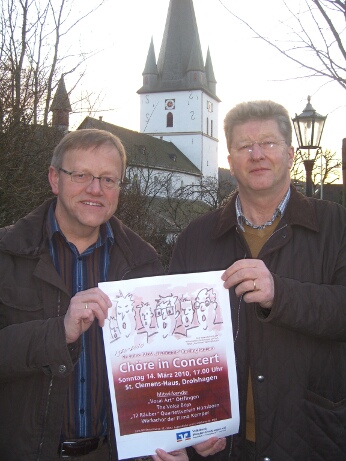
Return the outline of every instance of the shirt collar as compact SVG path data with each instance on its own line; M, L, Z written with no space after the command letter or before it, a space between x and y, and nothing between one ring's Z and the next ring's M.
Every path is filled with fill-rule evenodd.
M56 219L55 214L56 200L51 203L49 209L47 219L47 231L49 240L52 240L55 233L59 233L67 240L60 228L60 227ZM111 245L114 243L114 236L112 228L108 220L107 222L101 225L99 235L97 240L93 246L92 244L92 248L97 248L103 245L106 241L108 239Z
M289 188L285 195L276 208L272 217L270 220L263 224L258 226L252 224L245 216L243 212L239 195L238 193L235 204L236 209L237 221L239 226L244 233L244 224L246 224L253 228L258 229L262 229L272 224L278 216L282 216L284 213L290 197L291 193L291 189Z

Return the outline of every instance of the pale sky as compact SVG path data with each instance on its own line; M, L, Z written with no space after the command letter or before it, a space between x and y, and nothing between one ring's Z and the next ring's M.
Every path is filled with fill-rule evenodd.
M319 78L298 78L306 73L263 41L255 38L253 33L230 14L224 6L263 31L285 38L284 29L279 22L287 18L288 14L280 0L247 0L193 0L204 60L209 46L217 84L216 92L221 101L219 108L219 166L228 167L226 146L222 127L225 114L238 102L255 99L271 99L285 106L292 117L302 112L306 104L308 95L312 96L312 105L321 115L328 115L322 140L322 148L336 151L341 158L342 139L346 136L346 92L336 83L326 83ZM136 92L142 85L142 75L151 38L153 36L156 60L159 54L168 8L169 0L109 0L84 23L74 42L74 47L80 43L83 50L99 49L99 53L87 62L87 75L71 94L71 102L77 101L83 93L87 92L102 95L93 117L103 116L103 120L139 132L139 96ZM72 129L76 128L87 113L71 115ZM290 0L289 4L292 10L300 8L304 2L300 0ZM66 77L67 91L74 84L76 79L73 75ZM95 4L95 0L78 0L84 9L90 4ZM83 107L79 104L73 106L77 111L87 107L84 102Z

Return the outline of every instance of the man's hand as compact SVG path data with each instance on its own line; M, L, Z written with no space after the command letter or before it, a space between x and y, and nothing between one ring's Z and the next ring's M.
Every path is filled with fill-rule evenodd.
M152 457L154 461L188 461L188 457L187 453L185 449L176 450L172 452L168 453L165 451L161 449L157 449L156 451L156 455L153 455Z
M91 325L96 317L101 327L104 325L104 321L107 317L108 311L112 304L108 296L98 288L94 288L79 292L71 299L69 307L65 315L64 321L66 336L66 341L68 344L76 341L82 333L84 333Z
M193 447L199 455L203 456L204 457L211 455L213 455L220 451L221 451L225 448L226 444L226 438L222 438L212 437L206 441L195 445Z
M226 270L221 277L224 282L224 287L228 289L235 286L235 292L238 297L243 296L244 301L248 303L258 302L261 306L261 307L270 309L272 306L274 298L274 281L270 272L262 260L256 259L243 259L237 261Z

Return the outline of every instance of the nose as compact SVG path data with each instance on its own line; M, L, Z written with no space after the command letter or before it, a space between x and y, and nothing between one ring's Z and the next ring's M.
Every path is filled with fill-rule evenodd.
M259 160L264 158L264 154L262 149L258 143L254 143L252 147L252 150L250 155L253 160Z
M101 185L101 179L96 177L93 177L93 179L90 184L89 183L86 189L90 192L94 194L102 194L103 192Z

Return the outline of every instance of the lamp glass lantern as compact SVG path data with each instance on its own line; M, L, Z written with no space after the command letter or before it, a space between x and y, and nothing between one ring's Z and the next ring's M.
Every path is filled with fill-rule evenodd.
M312 97L308 96L308 102L305 108L301 114L296 116L292 120L294 127L299 147L299 149L320 149L320 143L325 123L327 116L323 116L317 113L315 109L311 106L311 98Z
M313 196L312 171L317 153L321 153L320 143L325 123L327 116L323 116L317 113L311 104L311 98L309 95L306 107L300 115L296 115L292 120L294 127L298 143L298 147L297 152L301 153L301 149L305 149L308 150L307 158L304 159L304 164L306 172L306 196ZM322 189L323 189L322 166L322 155L321 158L321 199L323 194ZM317 149L314 158L310 159L310 149Z

